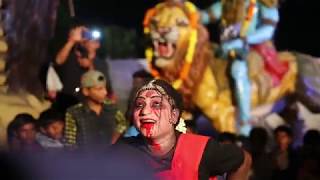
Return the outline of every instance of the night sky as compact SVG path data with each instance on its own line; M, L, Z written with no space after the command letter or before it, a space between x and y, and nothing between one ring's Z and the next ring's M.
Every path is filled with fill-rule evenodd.
M319 23L320 7L318 1L320 0L282 0L280 6L280 21L274 38L277 48L281 50L293 50L309 54L320 57L320 45L317 44L320 42L320 32ZM76 17L82 21L87 22L108 25L117 25L128 28L133 28L137 30L137 32L141 32L142 25L141 25L144 14L146 10L156 4L160 0L83 0L74 0L76 7ZM195 0L193 1L199 8L206 8L213 0Z

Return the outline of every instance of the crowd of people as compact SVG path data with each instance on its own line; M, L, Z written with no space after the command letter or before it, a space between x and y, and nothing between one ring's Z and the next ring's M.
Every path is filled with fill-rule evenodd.
M58 163L51 156L50 162L56 162L58 166L50 165L50 175L60 179L91 179L91 176L80 176L89 171L97 175L97 171L103 172L104 178L111 179L133 178L142 179L232 179L236 180L249 179L253 180L286 179L320 179L320 132L316 130L310 130L304 134L303 146L293 148L293 131L289 126L281 125L274 130L273 137L274 145L270 146L271 139L266 129L257 126L251 130L249 137L239 137L235 134L222 132L216 137L203 136L196 128L188 126L181 117L183 110L182 96L165 80L156 80L147 72L143 70L133 73L133 86L129 96L128 107L126 113L121 112L116 105L106 62L98 57L97 51L101 45L98 37L83 35L90 31L84 27L76 27L70 31L69 37L65 44L57 54L54 64L63 86L62 92L50 91L48 94L52 101L52 107L41 113L38 119L26 113L19 114L12 120L7 129L7 138L9 153L28 154L28 160L37 154L64 154L56 157L63 160ZM66 157L64 153L75 154L80 153L99 157L93 160L86 156L79 159L70 156ZM75 163L68 164L66 160L70 160Z
M120 158L128 157L128 151L132 153L130 157L140 158L145 164L138 166L151 174L144 176L150 178L169 179L173 177L179 179L255 179L259 180L268 179L319 179L320 132L316 130L310 130L305 134L303 146L293 149L293 132L289 126L281 125L274 130L274 146L270 146L270 137L265 128L257 127L252 129L249 137L239 137L235 134L224 132L215 137L201 136L201 132L197 132L197 128L185 126L181 117L183 106L181 96L170 84L162 80L154 80L143 70L133 74L134 82L141 82L138 87L133 87L131 94L131 99L128 103L128 110L125 116L117 109L114 103L107 98L106 79L103 73L95 70L89 70L80 77L80 85L83 98L81 102L68 108L65 113L53 107L41 113L38 120L27 114L18 114L11 122L8 127L8 144L10 153L23 153L35 155L35 153L78 153L78 152L99 154L100 161L104 155L108 157L105 161L112 166L113 162L108 161L110 153ZM82 159L78 164L72 164L76 167L89 163L90 167L99 166L96 158L94 162ZM128 171L101 171L117 179ZM129 132L129 120L136 133ZM124 160L124 168L128 166L128 161ZM67 167L63 172L75 170ZM76 161L69 157L65 159ZM66 161L62 161L62 167ZM133 161L137 163L141 161Z

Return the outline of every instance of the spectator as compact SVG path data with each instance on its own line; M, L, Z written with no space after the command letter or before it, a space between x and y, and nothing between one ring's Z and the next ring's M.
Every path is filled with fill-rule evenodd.
M39 126L40 132L37 133L36 138L38 143L45 149L61 149L64 147L62 142L64 125L64 118L62 114L53 109L48 109L40 114L40 117L38 122Z
M301 115L298 104L297 96L293 95L291 95L286 98L287 105L286 103L286 105L282 111L278 114L282 117L286 124L290 126L292 130L293 137L292 138L293 144L292 144L294 148L297 148L301 146L303 142L303 138L305 127L304 120Z
M130 104L130 100L134 97L137 91L137 89L147 82L151 80L153 78L152 75L145 70L143 69L142 69L133 73L132 78L132 87L129 96L128 106ZM139 133L133 125L132 121L131 123L130 121L130 126L124 135L124 137L126 137L137 136ZM128 117L125 118L129 119ZM128 116L127 114L126 116Z
M127 123L123 114L111 102L106 99L107 94L106 85L106 80L104 76L101 72L94 70L90 70L81 76L81 91L85 98L83 102L76 105L68 109L66 114L65 131L66 145L72 149L77 148L88 150L94 150L95 148L102 149L108 147L115 142L126 129L127 127Z
M13 152L29 152L38 151L42 149L40 145L36 142L36 125L35 120L31 115L26 113L22 113L17 115L16 116L10 123L8 126L7 130L8 140L9 150Z
M298 155L294 149L292 147L292 143L293 135L292 130L289 126L281 125L274 130L274 135L276 142L276 147L272 153L273 163L273 175L272 179L277 180L288 179L292 180L296 179L297 171L297 165Z
M272 158L270 152L268 152L266 147L268 142L268 135L267 130L261 127L256 127L251 130L249 138L250 142L250 150L252 157L253 162L252 167L252 172L250 178L250 180L270 180L272 176Z
M313 180L320 179L320 132L317 130L308 130L305 135L304 138L304 143L301 149L301 158L302 160L300 164L298 176L298 180L304 180L308 179L309 180Z
M89 70L95 69L102 72L106 78L107 83L107 89L110 95L112 95L112 90L110 81L109 76L109 72L108 65L105 60L98 56L97 52L100 47L100 39L98 31L94 32L97 33L94 35L92 30L82 26L71 29L68 40L61 50L57 54L55 61L56 67L61 80L63 85L62 94L64 94L72 97L76 97L77 100L80 101L81 97L79 93L80 83L80 78L82 74Z

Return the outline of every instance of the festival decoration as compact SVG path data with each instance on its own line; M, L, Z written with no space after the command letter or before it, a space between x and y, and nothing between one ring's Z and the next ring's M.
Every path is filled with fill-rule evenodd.
M157 78L164 79L172 83L172 85L182 93L186 110L192 110L196 105L210 120L217 131L237 132L237 123L236 118L237 108L232 99L233 90L230 85L230 80L227 76L228 63L225 59L216 58L213 53L214 51L209 41L208 33L204 27L199 22L199 14L194 6L189 4L190 2L169 3L164 2L159 4L147 12L143 23L145 32L152 40L153 46L147 48L145 53L150 72ZM297 78L298 69L296 56L289 52L281 52L277 56L281 62L285 62L289 67L276 87L272 83L272 78L264 68L264 61L259 53L253 51L248 54L248 71L251 84L251 107L255 107L267 104L272 104L288 95L296 92L297 79L304 88L305 84ZM256 10L254 6L256 2L255 0L250 0L251 5L248 9L246 14L246 20L243 25L242 32L246 32L251 22L252 17Z

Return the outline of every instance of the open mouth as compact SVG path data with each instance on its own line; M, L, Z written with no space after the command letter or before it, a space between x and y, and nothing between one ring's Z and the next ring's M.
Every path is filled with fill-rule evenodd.
M144 129L145 129L146 135L146 137L151 137L152 133L152 129L154 126L156 122L157 121L151 120L142 120L141 123L141 128Z
M144 128L149 128L153 126L155 126L153 125L157 122L153 120L142 120L141 122L141 126Z
M176 45L173 43L165 41L161 40L163 41L157 40L153 40L153 44L155 51L155 56L162 58L168 59L172 57L173 57L174 53L175 53Z
M142 123L142 128L149 129L151 129L154 125L156 123L152 123L151 122L147 123Z

